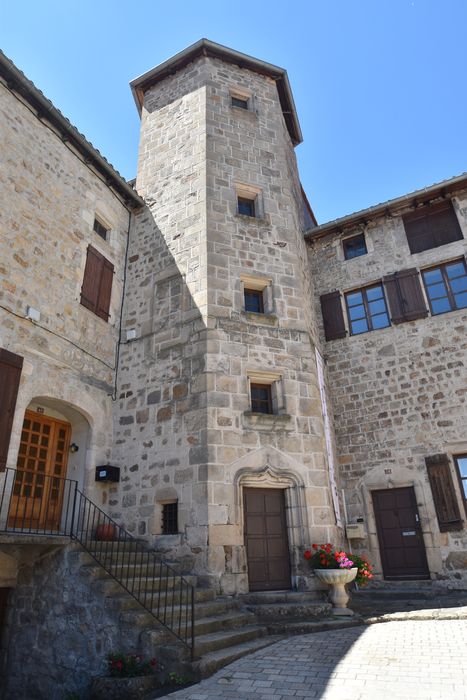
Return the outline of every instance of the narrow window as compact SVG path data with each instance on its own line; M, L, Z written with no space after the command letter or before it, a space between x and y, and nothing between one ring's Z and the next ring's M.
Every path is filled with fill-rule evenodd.
M237 208L238 214L252 217L256 217L255 206L255 200L246 197L238 196L237 201Z
M252 412L258 413L269 414L273 414L272 393L272 388L270 384L266 384L250 383L251 395L251 404Z
M430 305L431 313L434 315L445 313L450 311L467 307L467 271L465 263L462 259L457 261L452 262L422 271L423 278Z
M437 247L463 238L456 214L450 201L446 201L433 205L420 208L402 217L411 254Z
M82 287L81 292L81 304L106 321L108 321L114 268L112 264L104 256L91 246L88 246L86 262Z
M108 229L96 218L95 217L93 228L94 232L98 234L103 240L107 240L107 237L109 229Z
M162 534L178 534L178 502L172 502L163 504L162 509Z
M389 317L382 285L379 284L349 293L345 295L351 334L355 335L378 329L384 328L390 325Z
M367 248L364 234L360 234L344 240L343 241L343 247L345 259L347 260L367 254Z
M245 288L244 291L245 307L245 311L257 313L264 313L264 306L263 291L253 289L249 289Z
M461 487L462 495L464 501L464 505L467 515L467 454L462 454L464 455L459 455L454 458L457 468Z
M240 109L248 110L248 99L231 96L231 101L232 107L242 108Z

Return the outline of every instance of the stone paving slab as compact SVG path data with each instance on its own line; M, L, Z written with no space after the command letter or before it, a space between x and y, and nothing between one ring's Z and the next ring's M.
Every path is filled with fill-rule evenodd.
M467 700L467 620L407 620L375 625L364 625L337 631L323 632L286 639L233 663L200 683L170 695L171 700L284 700L289 699L354 700Z

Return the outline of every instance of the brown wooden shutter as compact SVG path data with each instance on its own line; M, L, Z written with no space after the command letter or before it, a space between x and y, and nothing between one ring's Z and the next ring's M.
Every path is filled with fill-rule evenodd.
M383 280L391 312L391 321L395 324L426 317L428 312L421 288L420 277L417 269L413 268L394 273L394 275L386 276Z
M452 478L448 455L446 454L439 454L431 456L425 458L426 465L431 489L439 525L440 532L454 531L462 529L463 523L460 513Z
M81 304L95 313L98 307L99 293L104 257L96 250L92 246L88 246L86 262L81 293Z
M453 207L451 201L444 201L433 205L424 207L408 214L403 216L403 220L409 246L411 253L415 253L443 245L463 238L457 217Z
M112 282L113 282L114 266L109 261L104 258L103 262L97 309L96 310L96 314L107 321L109 317L109 312L111 296Z
M346 337L346 331L341 303L341 296L339 291L335 291L321 296L320 299L326 340L331 340Z
M22 357L3 349L0 349L0 471L5 471L7 459L18 391L23 362Z
M88 246L86 262L81 293L81 304L92 311L97 315L107 321L109 317L109 313L114 267L104 256L91 246Z

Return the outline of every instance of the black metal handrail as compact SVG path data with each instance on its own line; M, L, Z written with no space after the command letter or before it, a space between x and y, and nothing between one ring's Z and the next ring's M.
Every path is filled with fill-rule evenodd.
M140 541L136 539L79 490L76 481L30 471L7 469L4 473L3 482L0 488L0 532L45 535L58 535L67 536L77 541L110 576L122 586L139 604L188 648L193 660L195 635L194 628L194 586L172 567L161 560Z
M103 568L161 624L190 649L193 659L194 649L194 586L169 565L156 557L155 553L149 550L103 511L81 492L77 489L77 497L75 523L72 535Z
M19 534L28 534L64 536L72 537L77 488L77 482L57 476L44 474L37 471L7 469L0 476L3 477L0 489L0 532L13 532Z

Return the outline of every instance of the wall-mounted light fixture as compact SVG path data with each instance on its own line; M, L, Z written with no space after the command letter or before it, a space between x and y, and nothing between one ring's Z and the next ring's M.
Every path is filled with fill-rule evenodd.
M71 443L69 449L71 453L75 453L79 451L79 446L75 443Z

